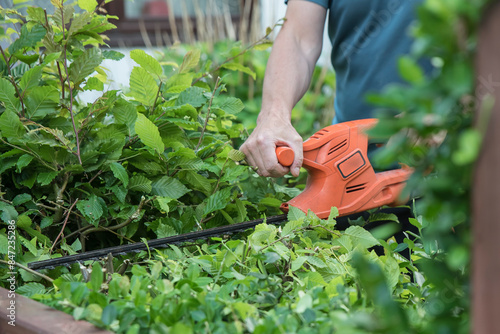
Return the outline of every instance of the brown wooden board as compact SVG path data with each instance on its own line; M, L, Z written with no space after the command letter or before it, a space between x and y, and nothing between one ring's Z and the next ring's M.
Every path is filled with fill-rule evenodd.
M483 106L486 96L494 96L496 102L492 110L488 111L484 108L480 108L477 116L479 129L481 125L486 123L482 150L475 169L473 192L473 231L472 306L473 334L487 334L500 333L500 196L500 3L496 1L493 6L487 9L481 26L476 63L477 81L476 97Z
M88 322L84 321L77 321L71 316L63 312L51 308L45 305L15 293L15 297L9 296L10 291L0 287L0 334L30 334L34 333L45 334L63 334L67 333L74 334L103 334L112 332L100 329ZM15 315L15 327L8 323L13 319L12 315ZM12 301L14 301L14 311L12 311Z

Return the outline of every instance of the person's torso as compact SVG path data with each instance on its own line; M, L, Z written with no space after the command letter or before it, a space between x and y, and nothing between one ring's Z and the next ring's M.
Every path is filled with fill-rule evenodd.
M397 66L399 57L410 52L411 46L413 41L410 35L409 28L416 18L416 8L423 0L329 0L328 31L333 48L331 59L337 76L336 116L334 122L342 122L356 119L373 117L373 111L374 107L367 103L365 97L367 93L379 92L389 83L402 82Z

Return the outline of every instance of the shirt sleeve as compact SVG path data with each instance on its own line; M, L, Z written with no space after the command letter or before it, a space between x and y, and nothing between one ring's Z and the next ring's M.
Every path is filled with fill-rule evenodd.
M330 3L333 0L304 0L310 2L315 3L325 8L325 9L329 9ZM290 0L285 0L285 4L288 4L288 1Z

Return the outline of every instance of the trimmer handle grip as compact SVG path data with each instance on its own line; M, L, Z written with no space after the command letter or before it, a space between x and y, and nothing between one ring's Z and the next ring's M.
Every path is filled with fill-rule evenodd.
M290 147L282 146L276 148L276 156L277 154L278 161L282 166L287 167L291 166L293 164L294 160L294 152Z

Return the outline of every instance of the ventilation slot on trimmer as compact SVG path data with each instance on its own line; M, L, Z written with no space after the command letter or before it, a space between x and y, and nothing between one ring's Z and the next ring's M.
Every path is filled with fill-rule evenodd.
M329 131L322 129L324 130L321 130L317 132L309 138L313 139L317 139L317 140L319 139L326 134L330 132Z
M342 148L347 145L347 139L344 139L344 140L333 147L329 149L328 155L330 155L334 153Z
M346 193L349 193L359 191L365 189L365 187L364 187L366 183L362 183L364 184L353 185L353 186L346 187Z

